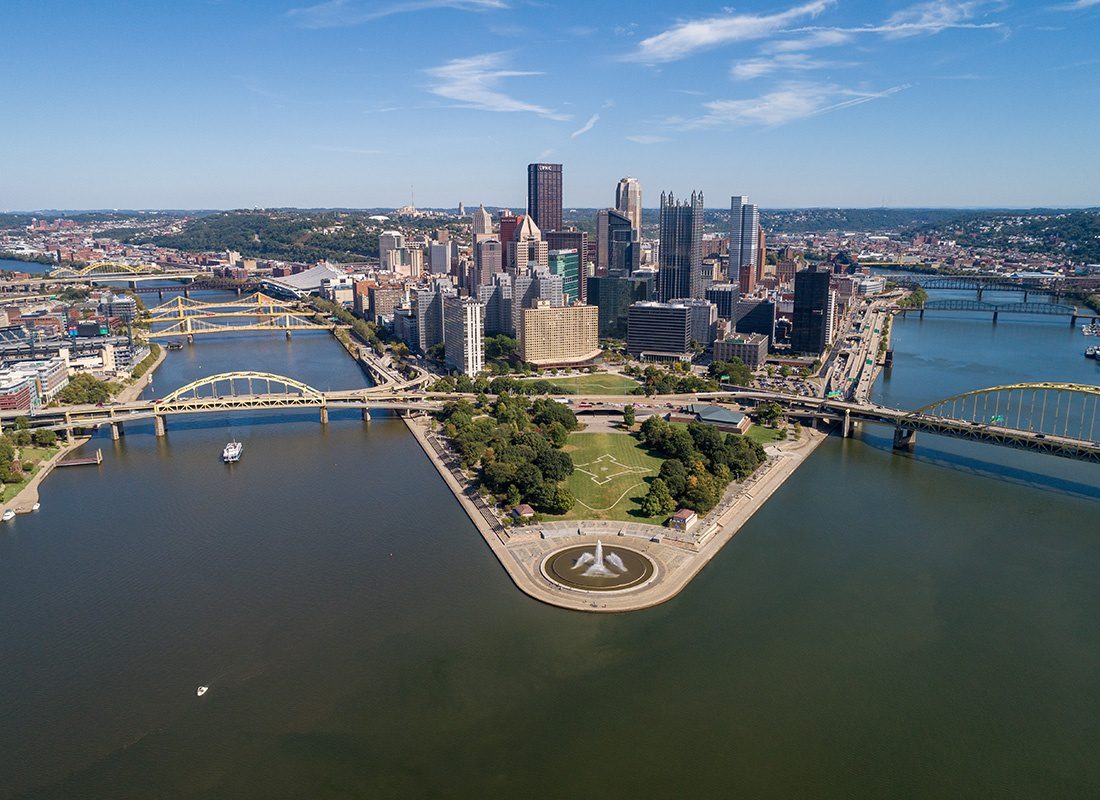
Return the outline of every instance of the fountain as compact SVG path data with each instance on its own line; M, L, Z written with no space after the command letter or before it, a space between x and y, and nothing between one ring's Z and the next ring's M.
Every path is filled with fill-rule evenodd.
M594 548L589 545L572 546L550 554L543 560L542 569L544 575L555 582L570 588L605 591L629 588L649 580L657 569L650 558L634 550L618 546L605 549L602 540L597 540Z

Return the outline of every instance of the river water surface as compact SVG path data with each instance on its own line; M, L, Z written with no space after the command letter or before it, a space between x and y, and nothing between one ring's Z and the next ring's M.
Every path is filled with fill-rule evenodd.
M42 487L42 511L4 526L0 540L0 798L565 797L597 793L606 797L1094 797L1100 794L1100 469L1085 464L922 435L913 457L891 455L888 429L867 428L852 440L829 439L677 599L654 609L618 616L583 615L541 605L516 590L399 420L334 415L325 429L311 412L172 418L166 440L155 440L151 424L130 426L118 444L101 435L88 446L104 448L103 466L58 471ZM1052 379L1097 383L1097 366L1081 357L1085 340L1061 323L928 315L895 322L895 365L876 387L879 400L910 408L959 391L1018 380ZM330 336L243 335L207 338L168 356L149 391L159 395L200 376L244 367L284 374L324 389L363 386L364 376ZM218 456L230 436L245 442L243 461L228 468Z

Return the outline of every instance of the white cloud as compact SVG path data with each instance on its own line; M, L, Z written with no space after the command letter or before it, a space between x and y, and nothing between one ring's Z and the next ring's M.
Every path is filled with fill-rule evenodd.
M600 115L597 113L592 115L582 127L572 133L570 138L576 138L590 131L600 119Z
M505 70L506 53L491 53L482 55L451 60L440 66L426 70L426 74L437 79L437 83L429 88L429 92L456 102L459 107L498 112L528 112L553 120L567 120L572 117L546 107L514 98L498 90L497 85L506 78L537 76L540 72Z
M897 11L881 24L856 27L805 27L788 32L793 33L810 33L808 39L790 40L789 49L803 49L796 46L796 42L819 41L828 45L828 35L852 37L859 34L870 33L879 34L888 39L894 39L937 34L946 30L959 29L979 30L1004 28L1001 22L970 22L983 6L989 5L985 0L971 0L963 3L952 0L931 0ZM1100 0L1086 0L1090 2L1100 2Z
M804 53L782 53L774 56L754 58L735 63L731 69L731 77L740 80L749 80L767 76L776 72L787 71L807 71L835 67L843 67L854 66L853 62L839 62L816 59Z
M401 0L380 6L376 4L366 7L354 0L329 0L315 5L292 9L287 12L288 16L297 20L303 27L314 28L344 27L357 25L376 19L396 14L435 9L447 8L468 11L479 11L509 8L505 0Z
M816 16L833 4L834 0L813 0L807 3L771 15L735 14L682 22L666 31L642 40L634 52L625 56L625 60L653 64L680 60L696 52L735 42L763 39L773 35L799 19Z
M1081 10L1091 8L1100 4L1100 0L1076 0L1076 2L1054 7L1059 10L1070 11Z
M824 47L838 46L849 43L855 38L851 32L839 30L825 29L820 29L796 39L781 40L769 43L762 48L766 52L780 53L789 52L796 52Z
M670 141L669 137L657 135L632 135L624 137L629 141L639 144L647 145Z
M897 86L881 91L857 90L833 84L809 82L789 81L758 97L733 100L716 100L704 104L707 113L695 118L669 120L671 124L691 129L728 125L744 126L757 125L773 127L884 98L903 90L908 86Z

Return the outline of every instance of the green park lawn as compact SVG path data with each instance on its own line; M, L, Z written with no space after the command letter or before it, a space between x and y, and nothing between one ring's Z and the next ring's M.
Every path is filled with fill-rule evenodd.
M571 390L579 394L608 395L623 395L631 393L641 385L633 380L618 374L604 373L595 373L585 375L560 378L548 375L545 379L563 388Z
M549 518L556 519L601 519L663 524L665 517L652 518L643 516L640 511L641 500L649 489L646 479L656 475L663 460L648 454L633 436L620 433L579 433L571 433L564 449L572 457L575 468L573 473L564 483L578 501L568 514Z
M745 434L749 438L764 446L781 440L781 432L785 427L775 429L757 424L753 424Z

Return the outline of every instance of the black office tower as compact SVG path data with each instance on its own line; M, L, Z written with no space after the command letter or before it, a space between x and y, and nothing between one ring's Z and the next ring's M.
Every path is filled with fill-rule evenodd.
M665 301L680 298L703 298L705 286L702 273L703 193L693 192L689 201L676 202L670 192L661 194L659 232L659 272L658 277L660 300Z
M528 165L528 197L527 212L542 232L562 230L563 225L562 220L563 197L562 182L562 164L533 163Z
M821 354L826 348L828 341L828 328L830 320L830 272L811 267L795 273L795 287L791 342L791 349L793 353Z

